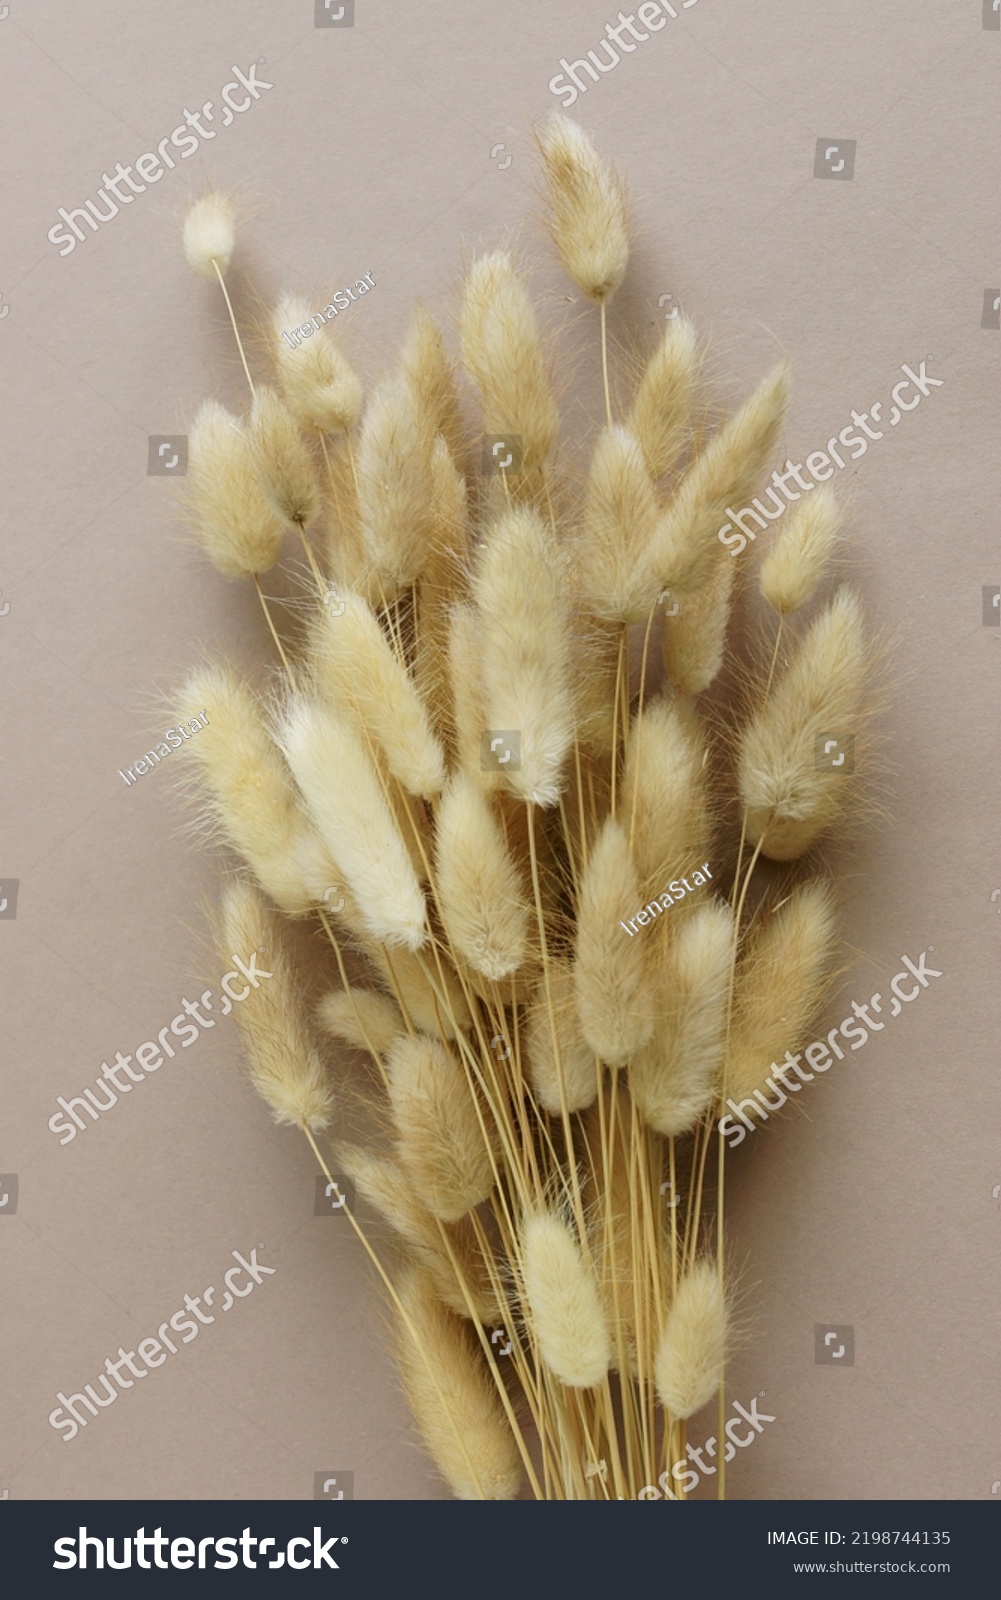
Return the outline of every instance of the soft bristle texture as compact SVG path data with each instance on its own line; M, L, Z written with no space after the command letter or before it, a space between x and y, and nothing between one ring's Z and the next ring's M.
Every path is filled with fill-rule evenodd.
M372 1047L381 1055L404 1031L404 1022L398 1007L387 997L374 990L353 987L349 990L333 990L324 995L317 1004L316 1021L327 1034L360 1049Z
M454 462L460 462L463 450L463 429L453 369L446 352L442 334L434 318L423 305L417 305L401 358L401 366L421 406L430 420L432 432L443 435Z
M190 724L204 711L206 726L183 746L187 758L198 763L210 797L210 817L221 835L246 861L261 887L286 914L304 915L323 902L327 889L343 886L343 875L299 804L289 769L266 729L260 705L250 690L227 667L213 666L193 672L178 697L178 709ZM349 921L358 917L354 901L344 906Z
M315 474L310 458L290 410L275 390L258 385L253 401L250 428L259 478L265 497L277 516L289 525L304 527L318 514L320 504Z
M604 823L583 876L578 913L574 973L577 1008L583 1034L593 1052L610 1066L621 1066L650 1039L654 1023L651 1000L646 980L643 943L620 924L640 909L640 889L625 833L619 822L609 816Z
M657 348L647 363L636 391L627 425L640 444L651 477L657 481L675 467L691 436L692 397L699 371L698 347L694 325L686 318L679 316L668 325Z
M715 1394L722 1380L728 1340L727 1312L724 1292L715 1266L707 1262L697 1262L680 1283L667 1317L656 1354L654 1371L658 1396L662 1404L678 1420L687 1419L700 1410Z
M583 1129L593 1178L587 1194L590 1204L592 1248L602 1301L614 1346L613 1364L620 1373L634 1378L649 1371L652 1355L654 1305L663 1304L667 1294L666 1261L658 1255L651 1264L646 1261L646 1245L640 1220L645 1206L632 1151L632 1110L629 1092L621 1075L615 1081L612 1101L602 1115L596 1104L583 1119ZM650 1265L657 1277L651 1282Z
M310 813L323 839L336 854L346 883L357 901L368 930L377 939L417 951L427 938L425 900L398 829L382 791L376 769L360 738L344 717L318 705L295 699L289 702L277 736Z
M339 1168L355 1182L358 1194L394 1228L430 1275L441 1298L455 1314L485 1323L500 1318L497 1303L475 1233L466 1219L454 1225L443 1224L424 1205L415 1191L411 1176L396 1162L351 1144L339 1144L335 1153Z
M733 949L733 915L723 903L699 907L679 929L667 951L658 988L663 998L655 1032L647 1045L630 1060L628 1077L633 1099L647 1123L664 1136L678 1136L693 1128L710 1104L723 1055L726 1027L727 997Z
M452 1493L460 1500L514 1500L518 1495L523 1477L517 1444L495 1387L463 1322L443 1305L429 1276L418 1268L405 1272L396 1289L405 1314L399 1333L399 1361L409 1403L425 1444Z
M215 263L223 276L230 263L235 244L235 208L229 199L217 193L209 193L194 203L185 216L183 227L183 247L187 262L194 271L215 281L216 277Z
M384 979L388 990L397 995L412 1025L424 1033L450 1040L472 1025L472 1016L466 996L457 977L448 963L442 963L443 982L436 964L423 962L421 957L404 948L393 948L391 952L374 940L365 944L366 952Z
M333 1096L324 1065L312 1041L302 1007L301 994L283 927L258 891L247 883L231 883L224 891L216 940L221 961L247 961L256 954L262 958L256 966L257 975L244 998L232 1008L240 1032L251 1079L278 1123L291 1124L317 1132L329 1126L333 1113Z
M228 577L243 577L266 572L278 561L285 529L262 493L251 444L242 423L218 403L210 399L202 404L189 431L189 477L191 504L202 544L217 569Z
M311 653L318 689L334 708L341 707L352 711L359 733L368 733L382 749L391 774L413 795L429 797L440 793L445 781L444 752L430 725L429 715L406 668L402 666L369 604L357 594L341 590L336 607L318 607L311 637Z
M488 801L471 779L460 775L452 779L442 799L437 821L436 856L439 902L446 931L458 953L486 978L499 981L518 970L527 955L530 913L520 875L510 855L500 824Z
M595 616L611 621L639 621L644 619L657 599L656 580L645 559L657 518L657 503L644 456L636 438L622 425L604 428L592 455L581 532L577 545L577 577L582 602Z
M592 1104L597 1094L601 1067L583 1035L576 1009L572 964L564 959L556 958L550 961L548 971L548 991L544 981L539 984L525 1021L525 1046L533 1091L541 1107L552 1115L559 1115L563 1108L572 1113L583 1110Z
M307 302L299 297L285 296L277 303L272 320L274 349L279 382L284 397L299 426L334 433L350 429L358 418L362 402L362 383L351 365L334 343L326 329L315 329L309 337L302 335L299 343L291 342L284 335L301 328L313 328Z
M556 438L558 418L542 351L537 323L525 285L516 272L511 254L498 252L478 258L469 270L464 289L461 323L462 357L480 392L485 434L504 440L517 439L521 453L521 465L513 464L507 475L517 490L527 478L530 489L537 487ZM507 449L495 459L506 459Z
M487 730L516 732L521 744L517 760L512 749L503 775L510 792L541 807L557 804L565 779L564 764L573 736L573 705L569 613L565 567L554 532L533 509L521 506L503 513L491 530L474 585L480 632L480 650ZM498 765L505 760L497 749Z
M707 863L711 837L711 821L706 792L704 735L696 715L684 703L659 697L649 701L632 727L624 773L620 819L631 837L640 895L625 918L634 916L646 896L658 897L668 890L672 880ZM668 916L676 918L687 902L685 898L665 909Z
M814 882L797 886L786 901L753 936L749 948L739 964L722 1096L741 1100L763 1086L776 1062L788 1074L791 1070L784 1056L802 1044L827 992L835 943L835 914L832 890L826 883ZM794 1092L801 1086L795 1075L789 1085Z
M738 565L721 546L707 583L696 592L673 603L670 615L665 606L665 623L662 638L662 658L668 681L683 694L694 696L704 692L716 678L723 664L727 629L731 614Z
M481 645L478 613L472 605L456 604L450 612L448 653L450 697L455 730L457 759L461 770L486 791L500 790L505 782L501 767L485 767L483 759L483 737L487 729L481 673Z
M851 788L851 774L845 770L845 742L861 735L868 660L861 606L855 594L843 587L797 643L792 661L740 738L738 769L740 797L747 810L747 836L753 846L763 839L762 852L772 860L787 861L803 855L840 816Z
M387 1055L390 1098L398 1137L400 1158L428 1209L445 1222L456 1222L490 1195L495 1183L491 1143L485 1141L477 1107L461 1065L451 1051L437 1040L420 1034L395 1040ZM481 1114L489 1120L489 1113L481 1109Z
M759 581L762 595L775 610L783 614L796 612L811 600L833 553L841 518L835 495L827 486L819 486L790 510L762 564Z
M724 428L711 439L686 472L656 528L649 549L649 559L661 590L666 587L679 594L694 592L708 580L719 546L718 533L727 521L728 507L737 506L757 488L758 481L777 442L788 396L788 376L784 364L770 373Z
M549 188L553 237L567 273L584 295L596 301L609 300L623 280L629 257L629 218L625 187L618 175L600 158L583 128L559 112L553 111L540 132L540 142Z
M411 585L419 575L432 532L430 487L433 434L412 385L404 378L396 376L383 380L373 391L363 417L357 459L358 504L363 545L385 602L394 597L400 588Z
M599 1384L608 1372L612 1356L611 1342L597 1284L576 1239L563 1219L541 1210L525 1218L521 1244L521 1261L526 1301L526 1311L545 1363L565 1385L581 1390Z
M456 467L443 435L436 437L431 459L432 535L422 568L416 599L416 632L418 647L413 669L416 685L436 729L451 755L456 751L456 727L449 685L450 609L459 596L467 593L466 561L469 539L469 507L465 482Z

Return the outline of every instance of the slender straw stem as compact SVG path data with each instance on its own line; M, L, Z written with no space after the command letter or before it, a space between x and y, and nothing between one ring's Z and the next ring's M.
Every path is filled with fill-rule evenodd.
M227 307L235 339L251 393L252 397L256 394L255 387L250 372L236 320L234 311L224 278L217 260L213 256L212 261Z
M607 426L612 426L612 413L608 369L607 342L607 323L606 300L602 299L600 304L601 318L601 350L603 383Z
M253 579L260 602L274 642L293 689L297 688L295 675L279 636L275 628L268 605L260 584L259 576L255 573Z

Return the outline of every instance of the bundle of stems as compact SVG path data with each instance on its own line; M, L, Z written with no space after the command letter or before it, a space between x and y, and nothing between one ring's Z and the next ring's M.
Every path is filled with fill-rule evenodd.
M235 1011L252 1080L278 1120L302 1128L322 1172L350 1175L360 1201L346 1212L392 1303L401 1373L418 1429L451 1492L459 1498L631 1499L684 1455L689 1420L716 1397L722 1415L735 1295L724 1238L725 1141L717 1129L728 1098L745 1099L808 1034L836 960L833 897L815 849L844 813L854 779L816 759L820 736L866 733L870 656L857 597L843 586L800 622L828 567L840 520L832 495L817 487L788 512L757 575L772 620L749 659L737 656L729 623L743 572L716 535L728 508L754 494L774 454L787 401L787 371L780 365L714 433L697 424L700 346L686 319L672 320L629 389L609 358L607 308L628 267L629 213L625 187L577 125L556 113L539 133L554 243L574 285L594 305L605 414L589 425L589 467L579 482L562 450L549 358L524 281L507 251L484 254L467 269L459 319L462 363L480 401L474 436L439 326L418 306L397 370L368 394L326 329L290 296L270 316L271 382L254 380L225 285L235 237L233 205L213 193L188 212L183 239L189 264L222 288L252 396L245 420L207 401L190 431L190 471L197 533L218 569L254 582L277 661L266 695L221 662L193 671L180 699L209 718L190 750L207 819L243 865L224 890L217 930L220 953L266 947L273 976ZM330 1043L364 1050L379 1144L347 1140ZM329 946L330 990L312 1002L282 918L310 923ZM260 585L289 537L300 597L285 622ZM743 662L728 699L702 698L728 661Z

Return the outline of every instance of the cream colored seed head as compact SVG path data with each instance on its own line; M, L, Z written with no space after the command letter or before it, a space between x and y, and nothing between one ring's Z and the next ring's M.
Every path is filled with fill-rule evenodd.
M720 1080L720 1097L741 1100L765 1085L773 1065L801 1044L819 1011L830 982L831 966L836 946L834 900L830 885L818 881L796 886L785 903L755 933L736 971L733 1010L725 1071Z
M322 900L325 889L344 881L340 870L302 809L287 764L266 729L261 706L249 688L227 668L218 666L193 671L178 697L178 711L190 721L204 711L206 723L201 733L183 746L182 756L197 764L209 793L209 815L215 828L244 859L261 886L282 910L291 915L306 915ZM344 912L348 921L357 919L357 907L345 891Z
M586 297L602 302L611 298L623 279L629 258L629 218L625 186L616 173L601 159L583 129L560 112L553 111L541 131L540 142L549 189L553 237L567 273Z
M559 1115L564 1108L571 1113L582 1111L591 1105L597 1096L601 1073L600 1063L584 1037L576 1009L572 963L559 957L550 959L548 970L548 989L545 981L539 982L526 1017L524 1038L532 1087L539 1104L551 1115Z
M581 884L574 968L577 1009L583 1034L592 1051L610 1066L620 1067L650 1039L654 1024L652 1001L647 980L642 942L619 924L634 915L641 905L639 884L622 824L607 816L590 856Z
M743 500L752 494L778 439L788 395L787 368L783 363L765 378L745 404L709 442L687 470L655 530L648 555L660 587L682 595L697 590L709 579L719 546L718 534L728 521L728 509L738 508Z
M208 400L202 404L189 431L189 490L191 507L203 547L217 569L228 577L248 576L270 570L279 557L285 530L261 491L251 444L241 422L216 401Z
M706 862L711 840L711 823L706 776L706 740L698 715L682 701L659 696L648 701L641 716L632 722L624 773L619 818L631 836L640 897L625 918L632 917L647 895L660 896L674 877ZM676 919L681 908L668 907L667 914Z
M697 1262L679 1285L668 1315L655 1357L655 1381L660 1402L679 1421L696 1414L715 1394L723 1378L728 1339L727 1311L723 1289L715 1266L707 1262Z
M427 941L426 910L423 894L396 822L385 797L375 765L361 739L343 715L305 700L291 699L286 709L277 736L308 810L322 838L337 855L345 883L357 901L367 929L375 939L416 951Z
M700 364L695 327L687 318L678 317L669 324L643 372L628 419L628 425L642 448L650 475L656 481L673 469L690 436L692 399Z
M306 526L318 513L320 504L316 478L310 458L291 412L277 392L264 386L257 386L251 412L250 430L262 491L278 517L291 526Z
M301 298L286 295L277 304L272 318L273 342L279 381L285 400L300 426L334 433L351 429L358 417L362 402L361 380L323 327L291 348L283 334L310 323L308 304Z
M439 1040L420 1034L396 1039L387 1054L390 1100L398 1137L399 1155L426 1207L445 1222L456 1222L491 1195L495 1183L490 1115L485 1110L483 1129L466 1075L454 1054Z
M363 548L387 599L393 597L399 588L411 585L421 573L432 535L431 461L434 437L431 424L407 378L396 375L382 381L373 391L363 417L357 460L358 503Z
M333 1115L333 1096L324 1066L311 1038L303 1011L291 953L279 918L250 884L235 882L224 891L217 935L218 954L223 962L259 955L257 980L233 1011L241 1036L252 1082L269 1106L276 1121L318 1131L327 1127Z
M419 1268L408 1269L396 1287L403 1310L399 1335L399 1362L409 1403L426 1446L452 1493L460 1500L512 1500L518 1497L522 1476L518 1447L494 1384L489 1377L480 1352L462 1321L441 1302L431 1277Z
M824 743L852 736L858 741L867 718L864 697L869 665L861 606L853 591L844 586L799 640L789 666L742 735L739 746L738 776L741 799L747 810L747 837L753 846L763 840L763 853L772 860L787 861L802 855L840 816L851 787L851 775L825 759Z
M668 682L684 695L694 696L704 692L718 675L724 660L727 628L732 610L739 565L721 545L707 583L696 592L676 601L670 609L676 614L668 615L666 606L662 643L662 657Z
M438 898L445 929L456 951L479 973L498 982L516 972L527 956L530 916L523 883L508 849L501 826L485 795L468 776L455 775L444 792L437 819L436 850Z
M477 608L486 730L516 731L520 738L520 764L504 767L505 785L515 796L541 806L556 805L565 782L564 764L573 738L573 705L569 597L563 556L551 526L529 507L515 507L502 514L488 536L487 546L473 584Z
M521 1267L527 1303L526 1311L546 1365L569 1388L590 1388L600 1383L608 1371L612 1357L612 1345L596 1281L584 1258L579 1244L564 1221L549 1212L529 1214L524 1224L521 1251Z
M485 434L501 436L517 435L521 440L522 468L512 468L507 475L516 485L541 473L553 449L559 420L543 355L537 322L525 284L515 270L513 258L509 252L496 252L476 259L469 270L464 286L461 319L462 358L481 394Z
M463 449L463 430L454 374L439 327L426 308L420 304L416 307L408 336L401 355L401 366L425 414L430 418L432 432L443 435L454 462L460 461Z
M658 512L655 495L642 450L633 434L626 428L615 424L602 430L595 448L590 467L582 525L576 553L577 581L582 602L596 616L609 621L643 621L656 599L656 579L646 559Z
M827 486L818 486L791 509L762 564L760 575L760 588L763 596L776 611L785 615L799 610L810 601L824 573L834 549L841 518L835 495Z
M186 214L183 227L183 247L187 262L198 274L216 280L215 263L223 276L229 266L235 244L235 208L229 199L217 193L210 193L196 202Z
M331 990L322 997L316 1008L316 1019L319 1026L331 1036L359 1049L374 1048L377 1053L383 1054L396 1038L404 1032L404 1021L397 1005L386 996L374 990L353 987L347 990Z

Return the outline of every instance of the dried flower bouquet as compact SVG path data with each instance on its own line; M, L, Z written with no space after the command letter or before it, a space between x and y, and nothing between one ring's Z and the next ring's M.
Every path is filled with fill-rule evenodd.
M788 512L757 575L775 620L759 672L744 664L737 705L700 699L735 652L727 629L743 568L716 537L728 507L755 493L777 443L788 391L783 365L713 434L695 424L701 352L685 318L669 323L622 406L613 402L606 310L628 267L626 190L577 125L556 113L539 135L556 247L577 290L598 307L605 416L589 430L590 465L581 484L558 449L559 417L547 355L526 286L506 251L479 257L465 275L460 320L462 362L478 393L482 417L471 433L439 327L418 307L397 370L369 394L324 329L292 348L281 333L306 315L304 303L282 300L269 328L275 386L253 381L225 284L234 244L233 206L216 194L195 203L184 224L186 258L224 293L253 399L245 421L206 401L189 434L193 511L204 549L220 571L255 583L282 676L266 698L221 663L192 673L178 710L208 711L208 726L189 749L207 819L245 866L223 891L217 934L222 955L266 946L273 975L236 1010L250 1076L277 1119L302 1128L324 1173L349 1174L364 1205L349 1220L386 1286L398 1328L398 1361L417 1426L450 1491L459 1498L634 1498L684 1454L688 1420L723 1390L733 1319L723 1213L726 1143L717 1128L726 1101L763 1085L774 1060L806 1039L835 962L834 900L813 848L843 813L854 779L815 760L818 736L866 725L871 658L858 599L843 587L802 623L834 550L839 517L832 494L817 487ZM366 1051L381 1144L347 1142L330 1050L318 1036ZM259 580L280 560L288 533L305 556L301 627L281 628ZM329 946L331 989L311 1005L283 917L310 923ZM500 439L493 470L475 474L471 439ZM760 886L762 857L789 867Z

